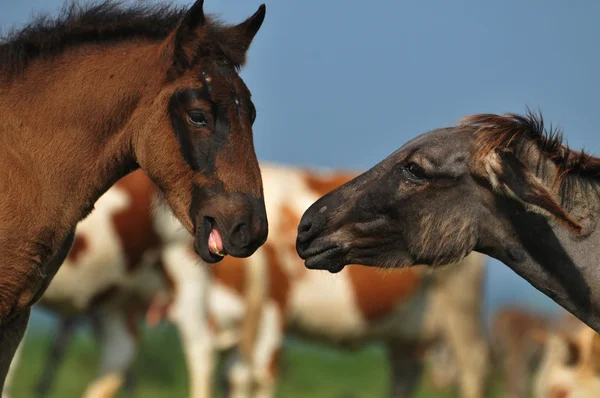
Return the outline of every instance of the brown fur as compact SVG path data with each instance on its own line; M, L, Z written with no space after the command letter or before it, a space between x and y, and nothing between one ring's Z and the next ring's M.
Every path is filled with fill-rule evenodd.
M267 266L269 285L269 290L267 293L270 299L273 300L284 310L287 304L290 282L279 261L275 247L271 244L267 242L263 247L267 260ZM230 288L235 291L238 295L243 296L246 288L246 269L249 265L246 260L232 257L226 257L222 262L212 267L212 277L221 284Z
M357 174L339 172L327 176L311 173L307 173L304 178L307 185L309 189L317 193L322 196L344 184L354 178Z
M80 255L84 253L87 247L87 242L85 236L77 236L74 240L70 251L67 257L73 265L77 264L77 260Z
M284 204L281 210L282 214L281 218L282 220L279 226L283 233L288 234L288 233L295 234L297 230L298 225L300 221L300 217L297 212L292 209L288 204Z
M120 180L114 185L126 191L131 201L128 206L115 213L112 220L117 233L120 239L123 243L124 252L127 263L127 269L131 271L136 267L141 265L141 259L143 254L152 249L159 249L160 245L160 238L155 231L152 216L152 200L155 195L156 191L154 184L141 172L134 172Z
M227 257L218 264L213 266L211 270L213 278L242 296L244 296L246 276L245 277L246 269L245 260L232 257Z
M350 278L353 288L357 305L363 317L367 320L372 322L390 314L400 303L410 298L417 289L421 286L423 277L422 270L415 268L392 270L385 272L379 269L354 265L341 272L347 272Z
M3 384L6 368L19 341L2 331L12 318L19 318L40 297L65 257L71 244L75 225L92 210L94 202L116 181L140 166L165 194L165 198L188 231L196 233L198 248L207 257L206 236L199 235L196 226L205 212L222 217L219 226L225 236L233 229L222 220L250 217L248 237L253 244L238 250L239 255L250 255L264 240L267 225L262 198L262 184L252 142L251 125L247 112L241 112L232 120L223 145L211 149L198 146L215 145L210 141L193 144L197 157L204 161L202 150L218 155L208 170L194 170L185 158L168 104L174 93L186 89L201 90L206 88L205 74L209 74L214 92L236 92L244 106L250 106L250 94L236 72L264 16L264 7L245 22L236 26L225 26L204 17L201 0L188 10L164 6L135 6L127 8L118 2L99 2L86 6L72 5L56 19L42 17L0 42L0 160L2 164L0 212L5 215L0 230L0 390ZM227 109L229 115L239 108L232 99L212 96L209 100ZM180 128L193 133L210 130L212 125L194 129L191 123ZM206 201L206 190L221 199L209 205ZM230 191L243 196L245 201L229 198ZM121 222L121 231L132 231ZM184 59L180 49L193 58ZM134 261L136 252L127 254Z
M290 290L290 280L283 270L278 254L273 245L265 244L264 248L268 263L269 281L269 298L278 304L282 312L286 309L288 299Z

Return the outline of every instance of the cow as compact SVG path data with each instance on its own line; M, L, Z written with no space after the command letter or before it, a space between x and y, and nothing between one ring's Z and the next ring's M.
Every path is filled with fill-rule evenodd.
M376 341L385 343L392 368L392 396L410 396L421 375L424 353L429 346L443 340L448 343L458 363L462 396L484 397L488 368L488 348L481 319L485 258L476 252L459 263L432 273L423 268L384 271L367 267L353 266L335 276L306 270L295 251L295 236L300 215L317 198L354 177L350 172L319 172L306 169L263 163L261 167L270 232L268 242L251 257L239 260L227 256L220 263L207 267L194 252L192 241L172 215L161 205L156 190L142 173L132 174L121 181L95 204L96 210L78 227L73 247L66 262L39 304L65 318L95 312L101 325L102 362L99 377L87 388L86 397L114 396L124 383L138 346L137 327L141 313L151 325L166 318L178 328L190 376L190 397L210 397L215 365L214 352L241 345L227 373L232 396L243 396L252 392L257 396L272 396L278 375L278 361L285 333L289 330L346 347L358 347L367 342Z
M541 364L534 377L534 397L539 398L594 398L600 396L600 335L571 314L566 314L554 331L548 332L543 330L538 333L538 339L545 341L545 346Z
M544 346L537 336L550 329L552 323L548 317L517 307L508 306L498 310L494 316L491 327L492 353L496 364L500 371L504 389L503 396L509 398L527 398L530 388L530 376L533 370L538 366Z

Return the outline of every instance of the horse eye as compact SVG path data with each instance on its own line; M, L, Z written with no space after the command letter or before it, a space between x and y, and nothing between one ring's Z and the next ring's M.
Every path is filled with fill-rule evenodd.
M422 167L415 163L412 162L405 165L405 169L416 178L421 179L426 178L426 176L425 172Z
M208 121L204 112L200 110L192 110L188 112L188 119L192 125L196 126L197 127L204 127L208 125Z

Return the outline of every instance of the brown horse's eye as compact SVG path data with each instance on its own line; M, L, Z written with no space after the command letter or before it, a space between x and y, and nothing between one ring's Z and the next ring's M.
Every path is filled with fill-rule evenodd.
M407 170L413 176L418 179L422 179L426 178L426 176L425 172L422 167L415 163L411 162L405 165L406 172Z
M204 127L208 125L208 120L203 110L192 110L188 112L188 119L192 125L196 126L197 127Z

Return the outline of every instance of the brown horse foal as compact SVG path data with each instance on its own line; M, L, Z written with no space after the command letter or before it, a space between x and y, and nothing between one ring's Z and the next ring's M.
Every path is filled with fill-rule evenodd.
M461 125L432 131L412 140L370 170L321 198L306 211L299 226L297 248L307 267L340 271L345 264L355 263L383 267L400 267L418 264L440 265L458 261L473 250L493 256L506 264L537 288L600 333L600 229L596 226L600 213L600 159L570 149L562 144L560 132L545 131L541 116L530 113L526 115L476 115L467 117Z
M98 2L86 7L71 5L55 20L40 18L8 36L0 46L0 198L0 391L11 359L26 327L30 307L42 294L70 249L75 225L92 210L94 202L118 179L140 166L158 186L176 215L195 238L194 248L205 262L215 263L227 253L239 257L250 256L267 238L267 225L260 172L253 146L252 127L256 115L249 91L236 72L245 61L245 55L265 16L265 6L238 26L222 26L203 14L203 2L199 0L189 10L167 6L135 6L128 8L109 2Z

